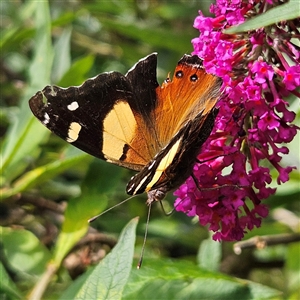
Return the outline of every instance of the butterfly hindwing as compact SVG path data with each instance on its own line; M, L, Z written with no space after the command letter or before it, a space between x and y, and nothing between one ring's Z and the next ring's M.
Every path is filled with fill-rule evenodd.
M127 186L126 192L131 195L160 189L165 193L177 187L185 181L190 176L196 157L199 153L203 144L207 139L214 125L215 118L218 112L217 108L213 108L210 112L204 115L200 113L192 120L189 120L163 149L138 173L132 177Z
M183 183L191 173L194 163L202 145L208 137L213 127L217 111L215 105L218 99L221 83L220 79L205 72L202 66L202 61L196 56L184 55L177 65L172 80L168 79L159 87L156 90L158 100L156 108L152 112L152 120L159 120L155 122L156 128L156 132L161 149L149 163L137 174L130 180L127 186L127 192L130 194L137 194L145 191L160 190L160 196Z

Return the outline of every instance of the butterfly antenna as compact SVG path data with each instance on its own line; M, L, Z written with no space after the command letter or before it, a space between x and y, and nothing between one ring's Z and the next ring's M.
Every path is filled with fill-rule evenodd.
M152 202L149 202L147 218L146 223L146 225L144 237L142 248L140 258L137 265L137 269L140 269L143 261L144 252L147 238L149 224L150 218L151 208Z
M109 211L123 204L129 200L136 196L137 195L132 195L134 196L129 197L113 206L109 208L97 215L89 219L88 222L90 223L94 221L99 217L103 215Z

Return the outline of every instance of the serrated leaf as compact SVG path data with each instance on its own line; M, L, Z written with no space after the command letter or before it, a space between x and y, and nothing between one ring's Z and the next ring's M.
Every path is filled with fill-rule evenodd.
M125 285L129 277L132 266L133 257L135 240L135 233L138 220L136 217L123 229L118 242L110 254L107 255L92 272L74 299L99 299L103 300L106 299L110 300L112 299L117 300L122 298L122 293Z
M123 300L146 299L209 299L273 299L281 294L279 291L250 281L232 278L223 274L210 272L199 268L188 261L152 260L146 259L143 266L140 270L132 270L130 278L125 288L124 293Z
M289 2L273 8L258 16L252 18L248 20L242 24L230 28L224 31L224 32L228 34L232 34L240 32L244 32L257 29L263 27L269 26L278 22L287 20L291 20L300 17L300 9L299 0L290 0Z
M59 299L61 300L70 299L75 299L75 297L78 293L89 277L94 270L96 266L92 266L83 274L75 279L73 283L63 292Z

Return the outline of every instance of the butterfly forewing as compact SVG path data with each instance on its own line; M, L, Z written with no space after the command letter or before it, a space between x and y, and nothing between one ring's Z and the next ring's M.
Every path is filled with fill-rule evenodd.
M57 135L84 151L94 156L131 169L140 170L155 154L158 149L157 139L153 138L155 135L153 122L150 118L150 112L156 107L156 95L155 90L158 85L156 78L156 54L152 54L137 63L125 76L117 72L113 72L101 74L94 78L88 80L82 85L78 87L70 87L66 89L55 86L47 86L30 99L29 104L34 115L49 129Z

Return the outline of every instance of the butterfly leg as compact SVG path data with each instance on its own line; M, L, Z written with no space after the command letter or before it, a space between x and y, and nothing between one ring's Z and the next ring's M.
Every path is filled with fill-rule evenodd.
M200 163L204 163L218 158L221 156L226 157L224 156L229 156L239 151L237 149L236 151L228 153L222 153L213 157L200 161L197 157L196 160L196 162L202 164Z
M198 190L201 191L207 191L220 189L226 187L232 187L237 189L248 188L250 187L246 185L229 184L225 184L217 186L209 187L201 187L199 184L199 182L193 173L192 172L191 176L193 179Z

